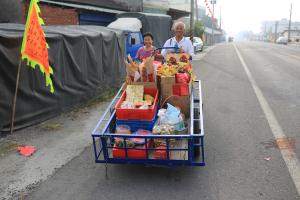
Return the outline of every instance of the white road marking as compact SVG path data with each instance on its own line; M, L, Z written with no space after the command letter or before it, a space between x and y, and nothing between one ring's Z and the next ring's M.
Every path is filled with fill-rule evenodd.
M245 71L256 95L260 104L265 115L271 130L276 140L288 139L287 138L287 137L283 131L270 106L264 96L262 92L258 86L249 69L238 49L234 43L233 45ZM300 194L300 164L298 159L297 158L296 154L292 148L279 148L279 149L287 167L291 177L294 183L298 193L299 196Z

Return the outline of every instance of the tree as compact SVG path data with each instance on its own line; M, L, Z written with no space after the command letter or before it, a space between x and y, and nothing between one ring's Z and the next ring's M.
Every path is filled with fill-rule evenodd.
M188 26L186 26L184 36L186 37L190 37L190 27Z
M201 39L204 33L204 26L202 22L200 21L196 21L194 27L194 36L196 37L200 37ZM191 36L190 35L190 27L188 26L186 26L185 33L184 35L187 37Z
M200 21L196 21L194 31L194 35L195 37L199 37L202 38L204 31L204 26L202 22Z

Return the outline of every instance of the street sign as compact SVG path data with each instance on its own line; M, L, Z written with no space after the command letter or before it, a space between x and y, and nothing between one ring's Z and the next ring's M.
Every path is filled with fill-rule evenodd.
M211 4L216 4L216 0L211 0Z

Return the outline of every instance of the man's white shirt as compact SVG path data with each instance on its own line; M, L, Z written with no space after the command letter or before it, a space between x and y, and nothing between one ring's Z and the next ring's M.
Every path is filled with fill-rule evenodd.
M177 43L178 48L182 48L183 49L185 53L187 53L192 56L194 55L194 48L190 39L183 37L181 41L177 42L175 37L172 37L165 42L164 47L175 47ZM167 53L170 53L176 51L173 49L163 49L161 52L161 54L165 57Z

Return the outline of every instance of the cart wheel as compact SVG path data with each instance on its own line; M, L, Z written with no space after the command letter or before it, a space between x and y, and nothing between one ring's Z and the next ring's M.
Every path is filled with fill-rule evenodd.
M194 126L194 133L200 133L200 123L199 121L195 121ZM200 154L200 147L198 146L194 146L194 157L198 157ZM194 140L194 144L200 144L200 138L198 138ZM197 110L196 108L195 112L199 112L198 108Z

